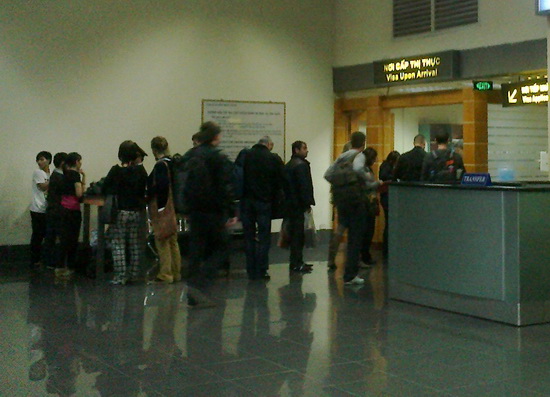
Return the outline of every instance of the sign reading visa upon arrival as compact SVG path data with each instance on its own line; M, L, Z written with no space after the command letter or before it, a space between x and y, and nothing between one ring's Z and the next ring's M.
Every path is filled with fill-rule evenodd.
M492 182L489 173L467 173L463 175L461 182L462 185L475 186L492 186Z
M518 83L502 84L502 90L503 106L506 107L537 104L548 104L548 81L545 79L538 79L536 80L528 80Z
M379 61L373 63L374 71L374 84L379 85L389 85L415 83L426 81L439 81L450 80L459 77L459 51L447 51L439 53Z

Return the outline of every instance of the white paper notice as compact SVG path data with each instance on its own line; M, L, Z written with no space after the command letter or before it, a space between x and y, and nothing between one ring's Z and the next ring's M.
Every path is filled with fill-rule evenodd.
M249 148L255 144L264 136L269 136L274 142L273 152L277 154L285 161L285 103L263 102L225 101L221 100L203 100L202 104L203 112L202 116L203 122L210 121L216 122L222 128L222 141L220 146L233 162L242 148Z

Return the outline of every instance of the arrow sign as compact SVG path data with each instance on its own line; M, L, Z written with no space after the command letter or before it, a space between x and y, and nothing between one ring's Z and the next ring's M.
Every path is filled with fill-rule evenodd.
M516 97L518 90L516 89L512 90L514 91L508 92L508 102L512 104L513 103L517 103L517 101L518 101Z

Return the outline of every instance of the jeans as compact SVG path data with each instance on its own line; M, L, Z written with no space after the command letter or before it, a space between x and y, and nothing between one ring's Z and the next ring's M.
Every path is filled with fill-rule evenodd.
M228 218L224 214L218 213L207 213L194 211L189 217L190 223L190 254L189 273L190 283L202 285L210 279L215 277L220 266L226 262L228 258L228 249L229 237L225 227L225 224Z
M288 231L290 239L290 257L289 261L291 267L296 267L304 264L303 258L304 238L304 209L298 208L288 209L287 219L288 223Z
M243 226L246 254L246 267L249 278L254 279L261 277L267 272L269 265L269 252L271 240L271 203L247 198L242 201L241 217Z
M31 263L32 265L36 264L41 261L41 251L42 243L46 234L46 214L30 211L31 219L32 230L32 234L30 243L31 259Z
M62 221L61 208L56 210L48 211L46 215L46 232L44 244L44 261L46 266L56 268L60 267L60 258L61 254L60 249L57 244L57 239L61 240L62 228Z
M363 238L363 242L361 250L361 258L363 262L367 263L371 261L372 259L370 252L370 249L374 235L375 229L376 216L372 214L367 214L365 218L366 223L365 224L365 229Z
M78 242L82 217L80 210L69 210L63 207L62 212L62 227L61 240L62 262L64 266L72 269L76 269L77 263L76 264L78 246ZM83 270L82 268L77 270Z
M359 259L365 233L367 213L366 206L363 204L356 206L342 206L338 208L339 221L348 226L348 235L347 252L345 268L344 281L349 281L357 276L359 268Z

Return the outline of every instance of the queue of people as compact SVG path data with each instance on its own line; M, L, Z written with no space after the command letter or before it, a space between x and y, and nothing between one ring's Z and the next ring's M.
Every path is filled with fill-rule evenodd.
M193 137L193 147L182 156L171 157L167 140L159 135L151 140L151 150L157 162L148 176L141 162L147 154L133 140L121 142L118 152L119 164L114 165L106 176L102 194L115 196L114 219L109 223L114 267L112 284L119 285L141 281L143 270L141 264L147 208L160 265L155 281L161 283L172 283L181 280L181 255L179 251L177 217L186 218L190 226L190 251L189 280L197 285L203 285L213 278L221 264L229 263L229 237L227 228L235 224L239 215L242 221L245 242L247 274L250 280L269 280L269 258L272 219L284 217L290 239L289 271L311 273L312 265L305 263L303 257L305 216L315 204L307 144L301 140L292 143L292 155L286 166L279 156L272 152L273 142L267 135L251 148L242 149L234 165L219 148L222 138L220 126L207 121ZM360 267L371 267L375 263L370 251L380 204L387 220L389 215L388 181L451 181L459 179L464 172L462 156L447 147L448 134L437 134L437 150L426 154L424 137L418 134L414 139L414 148L401 156L393 150L383 162L377 179L372 168L377 160L377 151L371 147L365 148L366 136L361 132L354 132L344 151L325 173L325 177L331 184L332 200L338 211L338 226L329 245L329 270L335 270L336 252L346 230L348 234L347 254L344 278L345 284L361 284L365 281L358 275ZM43 264L54 269L58 277L69 277L77 268L78 239L82 218L80 207L86 185L81 156L77 153L57 153L53 158L55 169L50 173L51 153L41 152L35 157L39 168L33 172L31 215L32 224L31 251L31 267L36 268ZM383 255L388 255L388 221L384 232ZM44 253L40 249L44 240Z

